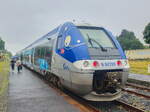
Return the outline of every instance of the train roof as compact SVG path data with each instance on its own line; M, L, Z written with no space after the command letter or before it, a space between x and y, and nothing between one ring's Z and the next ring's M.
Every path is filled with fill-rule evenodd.
M65 27L67 25L74 25L78 27L82 26L85 27L97 27L95 26L94 26L88 23L83 23L77 24L70 22L66 22L62 25L60 25L48 33L43 36L32 43L22 50L20 51L23 51L29 48L33 45L39 42L44 39L49 37L54 34L58 32L61 32L61 30L58 30L62 28L60 27Z
M58 26L58 27L54 29L40 38L35 41L31 44L25 48L23 50L27 49L33 45L46 38L54 34L58 31L60 26Z

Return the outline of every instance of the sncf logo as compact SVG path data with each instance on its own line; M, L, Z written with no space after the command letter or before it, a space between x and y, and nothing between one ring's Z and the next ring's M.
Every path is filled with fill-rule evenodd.
M65 70L69 70L69 66L65 63L63 65L63 69Z
M116 63L114 62L103 62L102 61L101 66L116 66Z

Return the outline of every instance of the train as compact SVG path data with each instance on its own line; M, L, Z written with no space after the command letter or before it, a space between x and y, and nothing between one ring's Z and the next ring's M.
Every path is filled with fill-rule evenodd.
M121 46L117 40L112 34L111 32L103 27L96 26L88 24L77 24L70 22L65 22L64 24L60 25L28 46L22 50L18 53L23 64L27 67L37 72L54 84L58 87L67 89L72 92L85 99L91 101L112 101L117 99L121 97L122 93L122 89L126 84L129 72L129 64L125 54Z

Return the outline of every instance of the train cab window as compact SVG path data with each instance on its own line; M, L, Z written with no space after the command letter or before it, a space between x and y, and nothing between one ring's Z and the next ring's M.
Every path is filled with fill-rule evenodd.
M98 27L89 27L91 28L87 27L88 28L84 27L85 28L81 27L81 29L79 26L79 29L81 33L85 39L86 43L87 43L88 47L101 47L108 48L106 47L111 48L115 48L115 46L111 39L109 37L103 29Z

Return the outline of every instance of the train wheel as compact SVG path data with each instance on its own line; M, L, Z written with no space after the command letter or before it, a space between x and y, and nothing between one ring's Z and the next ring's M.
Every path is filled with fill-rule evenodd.
M48 74L49 76L48 72L44 77L47 82L48 80Z
M63 90L63 87L61 83L60 79L58 79L57 84L58 88L62 90Z

